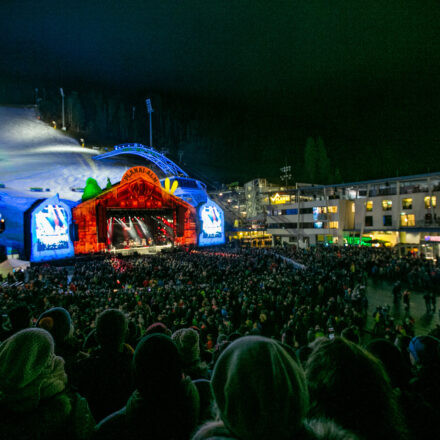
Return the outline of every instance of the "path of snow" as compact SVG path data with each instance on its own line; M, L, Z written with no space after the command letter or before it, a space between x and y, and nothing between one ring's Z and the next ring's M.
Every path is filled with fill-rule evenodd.
M94 177L102 188L106 186L108 176L112 183L119 182L127 167L126 165L115 165L92 161L92 157L100 153L94 150L81 147L76 140L67 136L61 131L37 119L35 110L31 108L0 107L0 183L6 185L4 189L0 188L0 192L6 192L12 195L34 196L38 197L43 194L29 191L31 187L38 187L51 189L44 193L44 197L49 197L59 192L60 198L75 201L79 200L82 194L71 190L73 188L83 188L88 177ZM145 161L139 158L137 164L145 165Z

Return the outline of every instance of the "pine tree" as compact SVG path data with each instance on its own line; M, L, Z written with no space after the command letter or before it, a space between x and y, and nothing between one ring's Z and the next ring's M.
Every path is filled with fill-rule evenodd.
M321 137L318 137L316 144L317 158L317 181L322 184L330 183L331 177L331 167L330 163L324 143Z
M82 201L85 201L95 197L96 196L102 192L102 190L95 179L91 177L87 179L86 183L86 187L84 188L84 192L82 196Z
M305 180L309 182L315 183L317 176L317 152L315 140L311 137L309 137L306 142L304 157L304 162L306 175Z
M98 135L101 135L107 132L107 124L106 107L101 93L97 93L94 100L95 104L95 128Z
M125 107L123 103L120 103L117 114L117 120L119 124L119 129L118 136L122 141L127 142L128 135L129 129L129 119L128 114Z
M85 114L79 97L78 92L73 91L68 98L68 105L70 116L71 129L72 129L78 132L84 128L85 122Z
M333 183L342 183L342 177L339 168L336 168L335 170L333 179Z

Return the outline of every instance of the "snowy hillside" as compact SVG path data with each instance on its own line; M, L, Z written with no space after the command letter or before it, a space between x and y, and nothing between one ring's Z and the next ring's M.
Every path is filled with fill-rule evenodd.
M108 176L112 183L119 182L127 167L126 165L108 164L93 161L92 157L99 153L91 149L81 147L76 140L67 136L61 131L37 119L35 110L31 108L0 107L0 183L5 185L4 189L0 188L0 192L6 192L12 195L31 196L38 196L38 193L29 191L31 187L40 187L45 189L44 197L48 197L57 193L64 199L75 201L80 200L82 193L73 191L72 188L83 188L88 177L94 177L101 187L105 187ZM139 157L137 164L144 164Z

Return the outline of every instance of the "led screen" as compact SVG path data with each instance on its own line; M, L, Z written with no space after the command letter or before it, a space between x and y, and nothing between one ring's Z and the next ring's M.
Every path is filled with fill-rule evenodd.
M33 211L31 225L32 223L31 234L32 238L31 261L47 261L53 259L70 257L74 254L72 242L69 233L69 227L71 220L70 208L55 196L43 202Z
M224 214L220 207L209 199L208 201L199 208L199 220L200 224L199 245L201 246L205 246L217 244L222 244L225 242L224 225Z
M64 249L68 249L69 237L69 230L67 220L67 214L65 209L58 205L46 205L40 212L36 213L36 238L37 250L40 251Z

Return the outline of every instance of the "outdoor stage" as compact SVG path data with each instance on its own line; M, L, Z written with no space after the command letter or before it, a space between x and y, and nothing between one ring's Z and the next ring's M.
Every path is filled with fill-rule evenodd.
M197 241L196 220L196 209L182 199L175 196L162 187L158 177L149 169L145 167L135 167L128 170L118 184L73 208L72 213L73 221L77 229L77 236L74 242L76 256L80 254L102 252L109 252L126 254L139 253L153 253L177 245L195 245Z
M143 246L137 247L133 247L126 249L121 249L111 248L106 251L114 254L131 255L135 254L146 255L152 255L157 254L164 251L169 251L175 247L171 244L167 244L165 245L157 245L142 247Z

